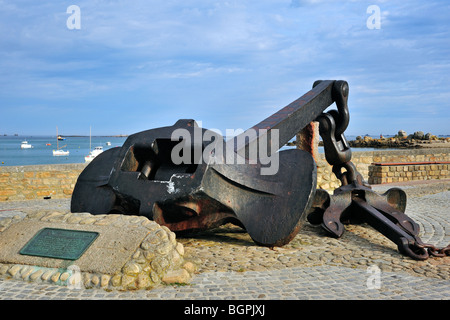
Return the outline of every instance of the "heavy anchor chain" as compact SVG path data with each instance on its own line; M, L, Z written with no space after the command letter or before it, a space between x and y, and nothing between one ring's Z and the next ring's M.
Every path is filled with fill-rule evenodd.
M364 181L361 175L351 161L352 153L344 134L349 122L349 114L347 102L349 90L347 82L343 81L336 81L333 90L333 97L338 109L323 113L316 119L319 123L319 132L323 140L326 160L332 167L332 171L341 182L342 186L333 191L333 196L321 189L316 190L314 201L307 217L308 221L313 224L320 224L331 235L338 238L342 236L345 229L343 224L366 222L396 244L400 252L416 260L425 260L432 256L439 257L450 256L450 245L441 249L437 248L433 245L423 243L419 236L420 226L404 213L406 208L406 193L398 188L392 188L380 195L373 191L370 185ZM322 81L315 81L314 86L318 85Z

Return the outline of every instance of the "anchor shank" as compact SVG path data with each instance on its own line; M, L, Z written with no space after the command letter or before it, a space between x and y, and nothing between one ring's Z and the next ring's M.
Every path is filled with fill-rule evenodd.
M262 138L266 138L268 142L267 157L279 150L270 150L271 131L277 128L279 136L279 149L283 146L294 136L311 122L315 120L320 114L334 102L332 93L335 80L326 80L321 82L305 94L285 107L234 138L234 149L236 153L244 151L258 145L258 143Z

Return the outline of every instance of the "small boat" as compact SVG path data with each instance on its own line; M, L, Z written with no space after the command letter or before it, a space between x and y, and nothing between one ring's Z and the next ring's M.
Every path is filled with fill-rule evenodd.
M65 151L61 149L57 150L53 150L53 156L62 156L69 155L69 151Z
M107 141L109 142L106 142L107 147L108 146L111 146L111 142Z
M58 134L58 127L56 127L57 135L57 150L53 150L53 156L64 156L69 155L69 151L66 151L62 150L66 145L60 148L59 147L59 140L60 136Z
M34 147L26 141L22 141L21 145L21 149L29 149Z
M90 162L98 155L103 152L103 148L102 146L98 146L94 148L94 150L90 151L89 155L87 156L85 156L85 162ZM90 147L89 149L91 150L91 126L90 129Z
M99 146L98 146L93 149L88 156L85 156L85 162L89 162L93 160L96 156L103 152L103 147Z
M62 140L66 140L66 138L64 138L59 135L57 138L57 140L64 141Z

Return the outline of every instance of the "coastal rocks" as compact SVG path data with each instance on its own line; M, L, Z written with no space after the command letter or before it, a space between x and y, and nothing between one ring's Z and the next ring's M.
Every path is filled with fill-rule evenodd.
M406 138L407 136L407 135L406 131L402 130L399 130L397 136L400 138Z
M0 232L4 231L13 224L22 220L33 219L40 222L49 222L66 223L68 229L77 227L73 225L86 226L101 226L105 228L112 227L132 230L138 228L146 230L146 235L141 242L137 244L138 247L129 253L129 257L123 266L113 273L104 273L94 270L85 270L77 266L77 261L66 267L55 267L31 265L20 263L0 263L0 276L28 281L49 283L78 288L102 288L108 290L126 290L151 289L161 284L179 284L189 282L197 268L193 262L185 258L184 246L177 241L175 234L166 227L140 216L115 215L92 215L88 213L78 213L47 211L31 212L25 217L17 216L0 220ZM96 250L102 250L99 246Z
M416 131L415 133L414 131L413 138L414 139L423 140L425 136L423 132L424 131Z
M407 135L406 131L400 129L395 136L389 138L385 138L381 134L379 139L373 138L367 135L363 137L357 136L355 140L349 141L349 146L357 148L409 148L438 147L448 147L449 138L440 138L430 133L426 133L425 135L423 131L417 131L413 134Z
M422 131L417 131L412 134L408 135L405 130L399 130L396 136L394 136L394 138L403 139L413 140L411 139L419 140L440 140L437 136L430 133L423 134L425 133ZM444 141L447 139L440 139Z
M355 140L349 141L350 147L361 148L408 148L415 147L413 143L405 138L385 138L375 139L369 136L362 137L358 136Z

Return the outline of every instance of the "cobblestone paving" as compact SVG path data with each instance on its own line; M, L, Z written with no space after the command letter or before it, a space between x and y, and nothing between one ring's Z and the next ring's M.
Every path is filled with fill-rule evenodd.
M342 239L329 238L319 227L306 225L293 241L284 247L273 250L255 245L246 233L238 228L228 225L193 237L177 238L185 247L188 257L199 265L198 271L190 283L182 285L160 286L152 290L126 291L106 291L102 289L71 289L62 286L0 278L0 300L43 299L68 300L73 299L123 299L186 300L195 299L230 300L238 299L261 300L336 299L417 299L448 300L450 296L450 258L431 258L426 261L415 261L399 254L395 245L367 225L348 225ZM450 181L406 185L400 185L408 194L407 214L420 224L422 241L443 247L450 243ZM36 201L0 203L0 219L24 214L30 210L68 210L70 200L43 200ZM393 185L373 186L376 192L383 192Z
M123 292L115 291L108 292L101 289L70 289L66 287L44 284L36 284L10 280L0 280L0 296L2 300L13 299L61 300L98 299L172 299L191 300L200 299L241 300L260 300L335 299L339 300L356 299L396 299L400 300L409 299L450 299L449 280L430 279L392 272L382 272L380 276L380 286L369 289L368 284L369 274L363 269L350 269L333 266L318 266L309 268L299 267L263 272L250 271L241 273L231 272L204 273L200 274L188 285L159 287L148 291L144 290Z

